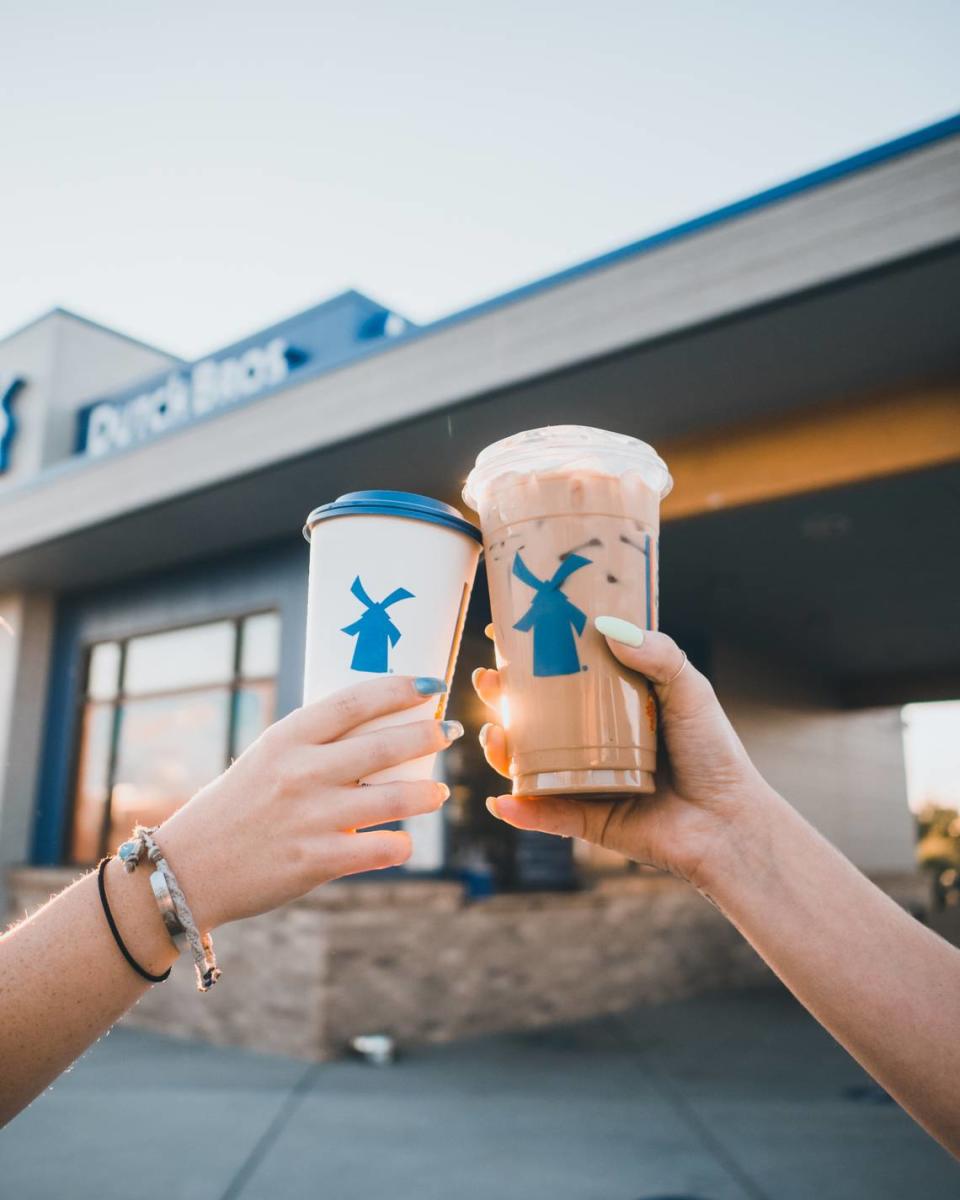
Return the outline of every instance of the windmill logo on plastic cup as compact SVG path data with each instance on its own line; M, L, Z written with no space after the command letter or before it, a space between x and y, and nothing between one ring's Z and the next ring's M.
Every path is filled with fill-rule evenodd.
M376 603L366 591L358 574L350 588L351 593L365 606L365 610L357 620L342 628L340 632L357 638L350 669L355 671L373 673L388 673L389 648L396 646L402 636L401 632L388 614L388 609L401 600L415 598L413 593L402 587L394 589L382 600Z
M561 590L564 582L576 571L591 564L592 560L576 554L569 554L549 579L541 580L529 568L517 551L511 573L534 591L534 596L526 613L512 627L519 632L533 631L533 674L539 677L575 674L581 670L575 637L583 636L587 616Z

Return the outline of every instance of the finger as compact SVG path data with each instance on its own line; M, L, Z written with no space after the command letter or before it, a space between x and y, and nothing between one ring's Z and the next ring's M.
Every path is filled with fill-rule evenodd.
M532 797L526 796L503 795L489 798L485 804L493 816L519 829L538 831L565 837L585 837L587 830L587 804L561 796ZM606 805L596 805L596 807L605 809Z
M323 829L335 831L353 831L409 818L438 810L449 797L450 791L446 783L430 780L402 781L339 789L334 794L329 803L324 805L320 818Z
M504 730L498 725L489 722L480 729L479 740L487 762L493 770L506 778L510 778L509 763L510 757L507 747Z
M658 631L643 630L629 622L616 618L596 617L595 624L599 632L605 636L609 649L620 662L643 675L654 685L659 699L673 714L682 715L686 712L694 712L710 701L716 702L711 684L688 660L685 654L671 637Z
M652 798L648 796L635 796L601 801L596 799L584 800L561 796L534 797L509 795L488 798L486 805L492 815L517 828L548 833L556 836L573 837L622 853L637 860L638 846L636 832L637 818L646 815L646 809Z
M313 866L312 879L318 884L334 878L401 865L409 859L412 849L411 837L405 831L391 830L373 830L360 833L331 833L316 839L307 847Z
M498 715L501 696L501 677L498 671L494 669L479 667L472 674L472 682L475 690L480 699Z
M378 679L361 682L300 708L278 723L278 728L298 741L317 744L333 741L371 719L415 707L431 696L446 693L447 687L443 680L431 677L387 676Z
M444 749L464 734L463 726L456 720L419 721L351 736L325 747L327 777L336 782L348 782L363 778L380 770L432 754Z
M486 625L484 629L484 634L489 640L494 641L495 639L495 630L492 622Z

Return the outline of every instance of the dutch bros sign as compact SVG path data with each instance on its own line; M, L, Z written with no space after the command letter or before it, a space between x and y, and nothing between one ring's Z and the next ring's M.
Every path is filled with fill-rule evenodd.
M274 338L261 347L251 348L239 356L201 361L187 372L173 372L159 386L120 403L107 400L88 409L83 450L88 456L97 457L141 443L169 430L261 392L283 382L289 374L288 345L283 338Z
M10 464L10 453L16 429L16 422L13 411L12 404L14 396L24 382L22 378L9 374L0 373L0 473L6 472Z
M347 292L309 311L197 363L173 368L166 376L132 390L89 404L78 414L77 452L94 459L133 447L276 388L309 366L309 373L338 365L369 350L373 341L395 337L409 328L406 321L355 291Z

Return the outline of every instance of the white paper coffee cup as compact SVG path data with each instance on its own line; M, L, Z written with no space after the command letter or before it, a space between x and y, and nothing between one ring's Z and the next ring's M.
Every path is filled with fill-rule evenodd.
M415 494L389 491L361 491L347 494L312 511L303 530L310 545L304 703L313 702L358 682L385 674L438 677L451 684L481 547L479 530L448 504ZM444 715L447 696L428 696L422 705L366 724L363 729L376 729ZM432 778L435 754L368 776L367 783Z

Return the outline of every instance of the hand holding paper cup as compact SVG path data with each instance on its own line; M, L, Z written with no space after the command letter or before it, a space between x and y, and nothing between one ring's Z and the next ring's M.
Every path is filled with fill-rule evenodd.
M480 531L451 506L425 496L395 491L362 491L346 494L311 511L303 531L310 545L304 703L314 702L362 679L387 674L434 677L451 684L480 551ZM370 722L361 728L370 730L427 718L442 718L447 695L427 697L422 706ZM372 775L366 782L427 779L433 775L435 754Z

